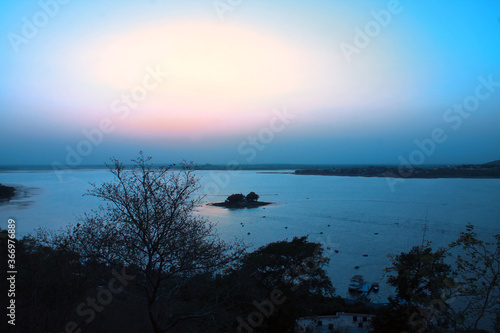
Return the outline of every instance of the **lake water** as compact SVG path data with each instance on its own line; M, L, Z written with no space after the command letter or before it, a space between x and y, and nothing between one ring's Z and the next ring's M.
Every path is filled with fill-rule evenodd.
M500 179L411 179L397 185L395 191L391 191L385 178L334 177L324 176L299 176L291 174L261 173L254 171L200 171L199 175L204 186L205 202L223 201L230 194L254 191L261 196L260 200L274 202L273 205L252 209L234 210L204 205L197 211L218 224L218 230L224 239L241 238L257 247L276 240L291 239L295 236L309 235L309 240L323 243L331 260L327 270L339 295L346 296L348 281L352 275L360 274L370 281L382 281L381 289L378 295L371 294L373 302L384 301L392 291L384 285L385 277L384 268L390 265L388 254L396 254L421 244L424 230L427 224L425 238L436 246L444 246L456 239L467 223L473 223L480 237L489 237L495 233L500 233ZM99 182L112 179L105 170L77 170L66 173L61 182L51 171L20 171L0 173L0 183L22 187L27 193L22 197L0 205L0 227L6 228L8 219L13 218L16 222L18 235L25 235L40 227L56 229L75 222L77 216L99 205L98 199L82 195L90 188L89 182Z

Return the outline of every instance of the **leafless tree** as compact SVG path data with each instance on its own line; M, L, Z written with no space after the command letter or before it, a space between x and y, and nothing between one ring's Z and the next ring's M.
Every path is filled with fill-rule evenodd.
M191 163L184 163L181 170L172 170L171 167L156 166L141 152L140 156L134 160L134 165L130 170L117 160L113 158L108 166L115 180L98 185L92 184L93 188L86 194L103 200L104 204L84 215L79 223L62 235L52 238L53 242L64 243L87 258L134 268L137 275L136 281L144 292L141 296L146 299L148 315L155 333L166 332L182 320L210 315L209 312L174 312L168 302L183 283L198 274L217 272L241 257L246 248L240 240L230 243L221 240L216 231L214 224L199 216L194 211L200 203L201 197L196 194L199 189L199 179L195 174L196 166Z

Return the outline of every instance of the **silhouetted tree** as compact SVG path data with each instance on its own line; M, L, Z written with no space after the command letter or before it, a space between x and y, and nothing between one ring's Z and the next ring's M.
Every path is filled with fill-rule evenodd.
M137 283L142 286L142 296L145 297L148 315L155 333L166 332L183 320L210 315L210 311L202 312L185 311L181 308L174 310L171 305L177 291L194 276L213 272L220 270L240 257L245 250L241 243L230 244L222 241L217 234L213 224L193 213L194 209L199 205L201 198L195 196L195 192L199 189L199 179L194 175L195 165L185 163L181 171L169 171L169 167L156 167L141 153L131 170L127 170L122 163L115 159L109 169L114 178L112 182L105 182L98 186L94 184L88 195L102 199L106 205L83 216L80 224L61 235L53 234L47 239L53 243L66 243L76 252L87 258L114 264L118 263L135 269Z
M244 195L240 193L241 194L233 194L227 197L226 202L230 204L236 204L245 202L245 197Z
M455 318L464 318L468 323L472 322L473 328L476 331L480 322L487 314L493 317L500 307L500 233L494 236L495 242L486 242L477 238L473 225L468 224L465 232L462 232L458 240L450 244L450 248L458 252L456 259L456 270L460 287L460 297L463 303L465 301L466 306L455 314ZM460 323L466 325L466 323Z
M451 271L451 266L443 262L447 256L445 249L439 249L435 252L428 246L420 246L412 248L409 252L400 254L395 256L392 261L393 266L391 270L397 272L397 275L389 275L388 283L396 288L397 296L411 305L422 307L429 306L430 302L436 299L440 299L443 293L448 287Z
M446 302L449 298L452 291L450 287L453 283L451 266L444 262L447 255L446 249L439 249L433 252L431 246L415 246L408 252L404 252L393 257L391 270L398 274L389 276L388 283L396 288L397 296L390 306L390 310L386 312L382 311L379 317L373 324L377 332L384 331L383 323L398 323L409 332L426 330L435 325L446 327L448 323L447 314L449 310L449 306ZM404 322L409 323L409 327L403 327L408 326ZM402 316L404 320L400 321Z
M334 289L323 267L329 262L329 258L323 256L323 248L319 243L309 242L306 235L302 237L295 237L290 241L286 240L273 242L263 246L255 251L248 254L243 258L241 269L264 285L269 289L295 285L310 294L329 295L333 294Z
M324 268L330 260L323 256L323 249L321 244L307 241L307 235L290 241L286 240L270 243L246 255L235 268L224 277L224 284L228 289L233 305L229 307L237 310L235 317L240 319L238 324L246 320L250 313L259 310L266 319L258 327L253 327L254 332L291 332L295 321L298 317L315 314L315 310L334 293L334 288ZM281 296L279 304L271 303L271 296L272 292L279 292Z
M246 200L249 202L254 202L258 200L259 199L259 195L258 195L254 192L253 191L249 193L246 196Z
M40 245L38 241L29 235L15 242L16 255L15 262L17 271L15 296L16 306L16 315L15 326L10 326L12 332L58 332L63 331L65 326L68 321L74 320L76 303L85 300L85 291L89 288L96 287L101 281L101 271L97 268L90 270L81 262L79 255L62 247L54 248ZM0 234L0 254L7 259L7 235L3 230ZM7 294L6 281L5 270L2 269L0 285ZM5 319L0 328L7 321Z
M425 328L415 325L410 319L411 311L407 304L399 304L398 300L391 300L389 306L380 308L377 312L376 315L372 320L371 325L374 333L397 333L406 332L410 333L425 332Z

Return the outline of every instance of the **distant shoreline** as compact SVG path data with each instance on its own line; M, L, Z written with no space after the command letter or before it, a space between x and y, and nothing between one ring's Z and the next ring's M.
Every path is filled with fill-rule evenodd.
M360 177L384 177L395 178L418 179L464 178L477 179L500 179L500 166L497 161L491 163L480 165L463 165L452 167L448 166L444 167L391 167L379 166L357 167L343 167L324 169L313 169L295 170L294 175L301 175L339 176Z
M201 171L273 171L284 173L290 172L292 173L296 170L324 170L340 168L350 168L348 169L375 167L397 169L399 166L392 164L299 164L271 163L265 164L241 164L237 166L228 167L227 165L221 164L200 164L199 166ZM15 166L5 165L0 165L0 172L19 171L58 171L59 169L55 170L51 165L19 165ZM80 165L82 166L68 167L61 166L61 170L107 170L108 168L104 165ZM440 164L438 165L423 165L418 168L451 168L460 167L463 165L455 164ZM172 170L177 170L182 168L179 165L172 167ZM168 163L157 164L157 166L168 166ZM128 167L131 165L126 165L124 166ZM482 164L483 166L488 164Z
M232 168L225 165L209 164L199 165L199 171L255 171L261 174L283 174L306 175L336 176L353 177L376 177L429 179L452 178L487 179L500 179L500 160L482 164L442 165L424 165L412 168L411 166L383 165L365 165L301 164L242 164ZM0 166L0 172L43 172L54 171L51 166ZM83 165L72 168L62 169L70 171L99 170L106 170L107 167L100 165ZM178 170L181 166L174 166L171 170ZM166 166L169 164L160 164L157 166Z

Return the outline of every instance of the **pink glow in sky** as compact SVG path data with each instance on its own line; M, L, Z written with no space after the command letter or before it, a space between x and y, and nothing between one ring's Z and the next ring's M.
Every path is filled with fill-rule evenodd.
M387 12L389 3L365 0L347 1L254 0L241 2L221 20L211 1L202 0L136 1L103 0L96 2L70 2L60 6L57 13L26 42L13 46L8 37L0 45L0 55L4 64L0 70L1 142L10 142L13 137L19 139L0 148L0 155L10 156L6 164L46 164L65 158L67 146L75 146L84 138L83 131L98 127L101 119L112 119L113 130L84 163L100 163L115 152L132 157L140 149L158 151L174 160L185 159L224 164L229 157L239 159L238 144L267 126L276 109L287 108L297 119L259 154L257 162L352 163L398 163L398 156L413 151L416 139L423 140L437 127L451 128L443 119L446 110L473 93L481 77L490 77L499 82L500 5L499 1L485 1L479 4L458 0L452 6L444 2L400 1L400 9L384 24L377 23L373 13ZM428 163L477 162L494 160L500 139L498 133L500 93L492 93L473 116L440 147L440 153L429 157ZM23 18L31 19L41 8L37 1L25 2L2 2L0 29L4 36L23 33ZM353 44L373 21L380 27L348 60L340 45ZM169 73L154 81L152 72Z

